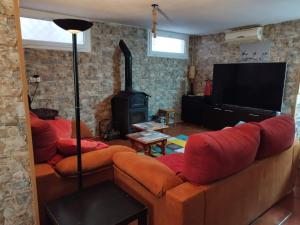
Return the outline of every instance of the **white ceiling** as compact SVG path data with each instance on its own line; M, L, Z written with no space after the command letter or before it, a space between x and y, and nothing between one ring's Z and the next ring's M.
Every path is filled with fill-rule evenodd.
M255 24L268 24L291 20L300 19L300 0L158 0L154 2L159 4L161 9L173 20L169 22L160 15L158 21L158 29L167 30L181 33L196 34L206 34L219 32L229 28ZM151 27L151 4L155 1L147 0L20 0L21 7L59 13L98 20L138 26L149 28Z

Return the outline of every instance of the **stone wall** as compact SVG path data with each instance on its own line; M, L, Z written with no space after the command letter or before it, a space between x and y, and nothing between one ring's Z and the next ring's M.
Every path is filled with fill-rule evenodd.
M11 225L28 225L35 224L33 217L32 198L32 184L30 178L30 162L26 136L26 126L24 104L22 98L22 82L20 78L19 56L17 46L16 21L15 22L13 0L2 0L0 3L0 78L1 81L0 86L0 224Z
M150 95L149 104L149 115L155 114L159 108L175 108L179 115L180 112L181 96L185 93L186 87L186 80L187 60L174 59L151 57L147 57L147 30L129 26L96 22L91 30L92 50L90 53L79 53L79 64L81 99L81 111L82 119L87 122L92 129L97 129L97 121L107 118L111 118L110 98L124 88L124 58L118 46L119 39L123 39L132 53L133 59L133 89L139 91L143 91ZM30 49L26 49L25 54L25 58L28 78L37 73L42 79L32 106L34 107L45 107L58 109L62 117L74 118L73 103L72 60L71 52L65 51ZM31 86L32 92L35 86Z
M296 103L296 97L298 93L300 64L300 20L293 21L276 24L268 25L264 27L264 41L271 41L271 61L276 62L287 62L288 66L287 71L286 87L284 93L284 97L282 111L289 114L294 114ZM224 42L224 33L204 36L194 36L190 38L190 56L197 69L197 73L195 81L195 93L202 93L204 88L204 83L207 78L212 79L213 68L213 64L218 63L229 63L240 62L240 53L239 44L227 43Z

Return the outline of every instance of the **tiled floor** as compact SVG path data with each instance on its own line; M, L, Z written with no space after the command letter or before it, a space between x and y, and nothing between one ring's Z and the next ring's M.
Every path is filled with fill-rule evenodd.
M287 196L269 210L255 221L252 225L300 225L300 162L297 177L296 184L292 193ZM175 126L168 129L164 132L172 136L175 136L181 134L189 135L200 132L207 131L205 129L198 126L184 123L180 123ZM123 145L130 146L129 140L115 140L108 142L110 145L115 144L119 144Z

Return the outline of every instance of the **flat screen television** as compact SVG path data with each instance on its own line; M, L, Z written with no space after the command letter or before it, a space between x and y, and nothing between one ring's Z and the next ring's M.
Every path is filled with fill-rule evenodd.
M212 96L214 104L224 104L241 106L276 111L281 111L282 100L286 74L286 63L282 62L283 63L248 63L226 64L215 64L213 72L213 91Z

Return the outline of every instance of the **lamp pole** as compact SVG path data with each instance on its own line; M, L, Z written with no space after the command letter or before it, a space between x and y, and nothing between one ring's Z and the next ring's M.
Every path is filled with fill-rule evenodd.
M78 189L81 190L82 188L82 168L81 147L81 140L80 119L80 100L79 95L80 97L79 82L78 72L77 51L77 35L76 33L72 33L72 38L73 58L73 71L74 91L75 110L76 132L76 143L77 161L77 165L78 185Z

